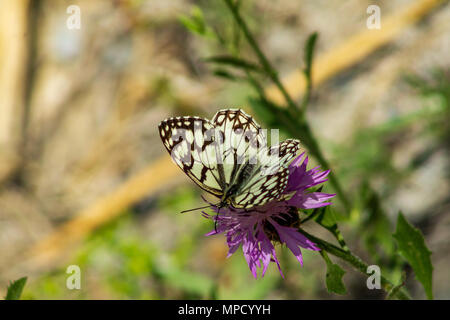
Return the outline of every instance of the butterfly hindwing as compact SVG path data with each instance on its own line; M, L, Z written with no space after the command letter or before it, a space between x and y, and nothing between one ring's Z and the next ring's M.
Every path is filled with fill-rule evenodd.
M279 198L286 187L288 179L289 171L287 168L283 168L275 174L271 175L263 176L258 177L258 179L242 192L237 196L235 197L233 205L237 208L245 208L245 209L253 207L261 206L271 201Z
M299 140L289 139L284 141L279 145L264 149L260 152L265 154L265 157L260 156L259 168L245 184L239 194L235 199L235 206L245 208L263 205L271 201L279 198L286 187L288 180L289 171L288 166L289 163L299 150L300 144Z
M261 130L260 126L256 123L252 117L248 115L240 109L225 109L217 112L212 120L218 132L220 132L222 138L218 145L219 152L222 160L225 178L225 181L228 185L233 184L244 164L248 162L249 157L256 156L258 148L266 145L266 139Z

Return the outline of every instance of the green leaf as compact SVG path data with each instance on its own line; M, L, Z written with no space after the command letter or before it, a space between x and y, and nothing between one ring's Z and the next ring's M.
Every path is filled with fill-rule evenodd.
M347 293L345 286L342 281L342 277L344 276L345 272L339 265L335 264L331 264L327 266L327 270L326 281L328 291L331 292L342 295Z
M397 223L396 231L393 235L397 242L400 254L406 259L413 269L417 279L423 285L428 299L433 299L432 288L432 274L433 268L430 257L432 252L427 247L423 236L421 232L410 224L407 221L401 212L399 212Z
M311 76L311 69L313 57L315 46L317 40L318 34L319 33L315 32L308 37L305 47L305 58L304 56L305 62L305 74L309 79Z
M178 18L179 22L187 29L193 33L197 33L197 34L201 33L201 27L193 20L190 17L186 16L183 15Z
M228 80L234 81L237 80L237 77L231 73L223 69L217 69L213 71L213 74L218 77L224 78Z
M334 212L330 210L331 209L327 206L322 210L320 212L316 217L315 219L317 223L318 223L325 228L329 229L331 231L337 226L336 219L334 215Z
M8 286L7 293L5 300L19 300L27 280L27 277L23 277L19 279L14 281Z
M203 14L202 10L195 5L191 11L191 16L182 15L178 17L178 21L187 29L191 32L203 36L213 38L215 37L214 33L211 30L206 24Z
M205 62L210 62L227 65L242 69L245 71L251 70L252 71L256 71L260 72L261 71L260 67L256 64L242 59L231 56L226 55L223 55L219 56L215 56L204 59Z
M346 272L338 265L333 263L329 258L325 251L320 252L326 262L327 266L326 280L326 284L328 292L342 295L348 293L343 282L342 283L342 278Z

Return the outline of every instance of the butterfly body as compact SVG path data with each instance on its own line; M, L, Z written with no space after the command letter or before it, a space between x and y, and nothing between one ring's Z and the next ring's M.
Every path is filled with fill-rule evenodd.
M219 204L219 208L225 207L229 205L233 205L236 206L234 198L240 191L241 186L245 185L245 183L251 175L252 171L255 166L252 164L246 163L239 173L238 177L236 179L235 184L227 185L224 191L224 193Z
M218 207L251 208L262 205L272 200L280 198L287 184L288 170L287 166L289 162L296 154L299 148L299 141L290 139L272 147L267 147L266 137L263 131L253 119L240 109L227 109L218 111L212 120L195 117L178 117L166 119L160 123L159 130L162 141L176 164L200 187L220 200Z

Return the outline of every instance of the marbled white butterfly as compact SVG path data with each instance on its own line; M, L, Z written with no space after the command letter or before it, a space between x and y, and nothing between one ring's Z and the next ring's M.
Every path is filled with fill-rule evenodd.
M219 208L230 206L237 208L247 209L263 205L281 197L288 180L288 165L299 149L299 140L287 139L278 145L271 147L267 146L266 134L252 118L240 109L226 109L218 111L211 120L190 116L169 118L159 123L159 130L162 141L174 161L199 187L220 199Z

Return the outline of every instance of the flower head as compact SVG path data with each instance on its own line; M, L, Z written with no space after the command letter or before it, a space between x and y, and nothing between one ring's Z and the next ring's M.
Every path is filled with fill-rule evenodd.
M231 207L223 208L212 206L217 215L202 214L206 217L215 220L217 228L206 235L225 233L229 249L228 256L232 255L242 245L244 256L253 275L257 279L257 268L262 268L263 277L271 260L276 263L281 274L283 276L273 243L285 244L295 256L302 266L303 262L300 247L311 250L318 250L320 249L297 230L300 224L298 209L308 209L321 207L331 204L328 200L336 195L319 192L309 192L309 188L325 182L329 171L320 171L318 167L307 170L308 157L302 152L289 166L289 179L283 194L292 196L287 198L283 197L279 200L272 201L262 206L244 210Z

